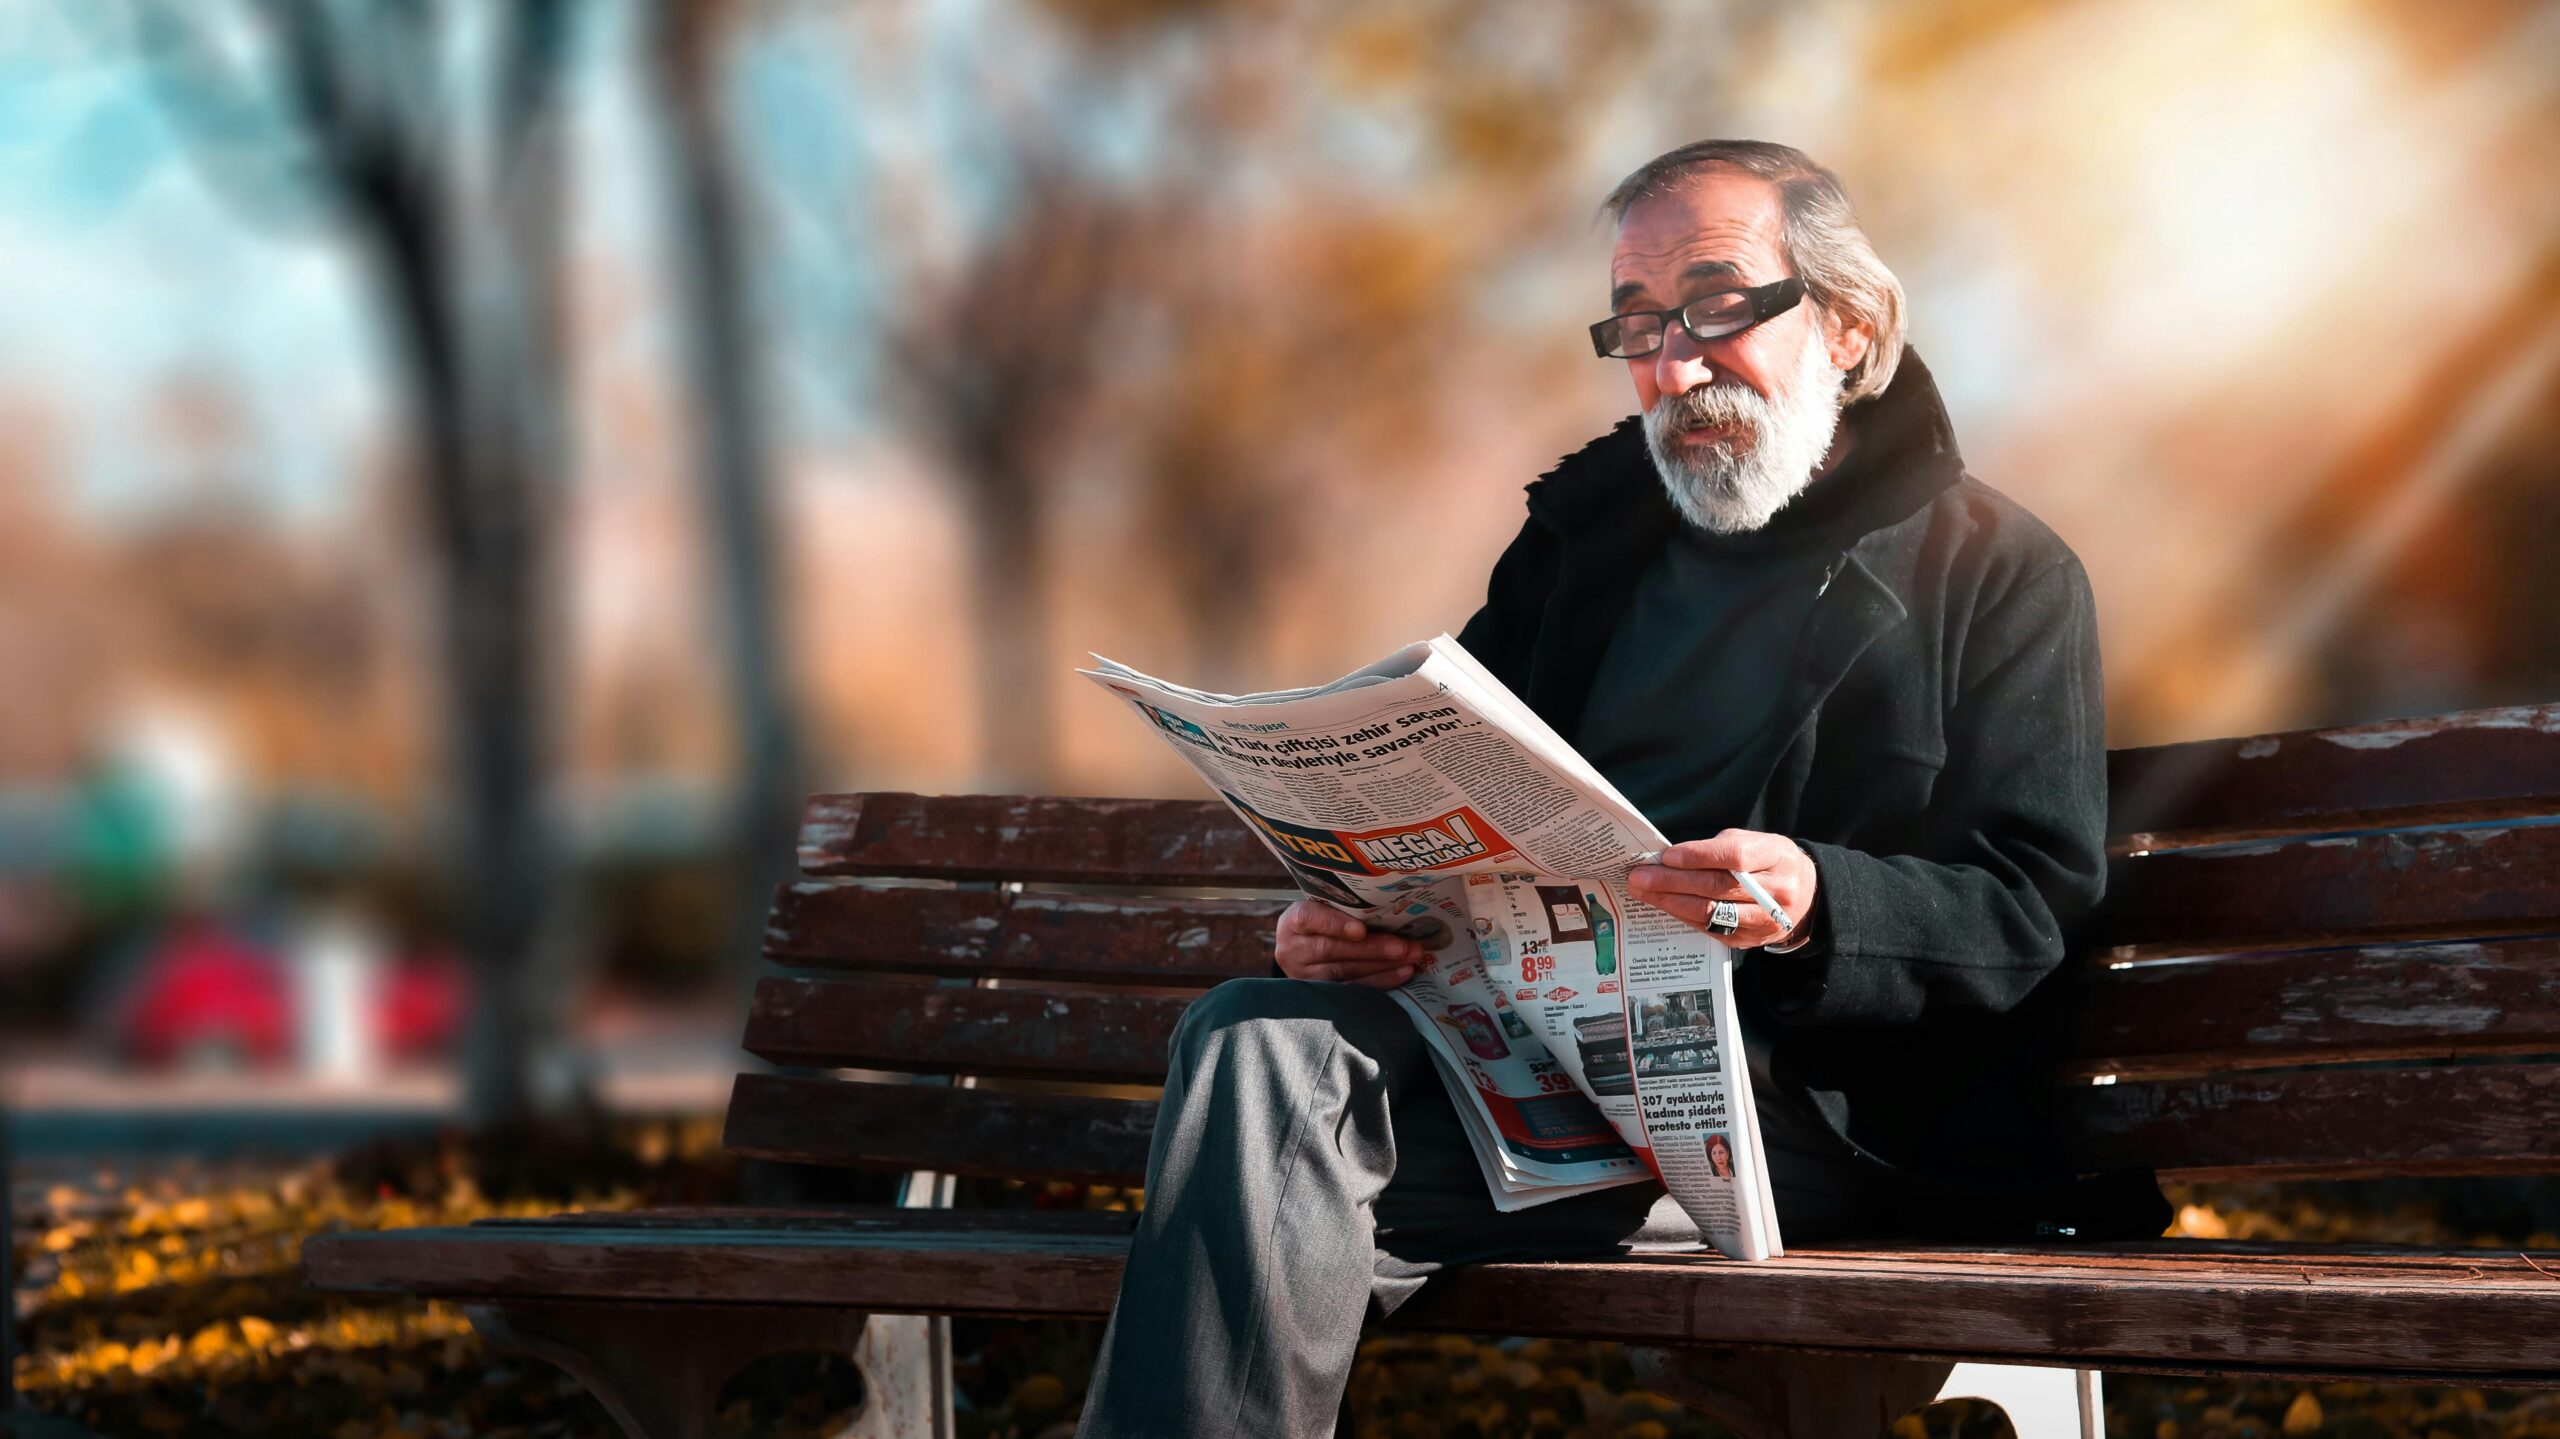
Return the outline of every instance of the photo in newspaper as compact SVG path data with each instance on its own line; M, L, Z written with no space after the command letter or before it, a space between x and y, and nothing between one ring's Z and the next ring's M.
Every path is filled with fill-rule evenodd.
M1274 851L1305 893L1422 945L1426 955L1394 996L1426 1040L1498 1206L1518 1208L1598 1188L1659 1177L1717 1251L1742 1259L1780 1253L1731 989L1733 951L1673 916L1631 898L1625 874L1667 845L1661 833L1539 718L1444 634L1323 686L1250 695L1211 694L1164 682L1104 659L1085 674L1130 705Z

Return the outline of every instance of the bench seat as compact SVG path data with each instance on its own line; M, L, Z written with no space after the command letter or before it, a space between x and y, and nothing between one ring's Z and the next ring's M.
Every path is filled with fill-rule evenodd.
M2315 1377L2391 1375L2479 1383L2550 1383L2560 1375L2560 1252L2530 1260L2514 1252L2159 1241L2037 1249L1877 1246L1801 1249L1760 1265L1689 1255L1476 1266L1447 1276L1395 1317L1396 1326L1518 1335L1856 1350L1947 1359L2050 1362L2057 1354L2104 1367ZM467 1303L529 1298L824 1306L996 1316L1102 1317L1109 1311L1135 1216L1123 1212L880 1209L853 1211L687 1209L520 1220L336 1238L315 1253L310 1276L319 1287L402 1291Z

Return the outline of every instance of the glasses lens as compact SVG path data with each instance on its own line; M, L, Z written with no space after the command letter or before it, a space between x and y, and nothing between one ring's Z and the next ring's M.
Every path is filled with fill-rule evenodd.
M1599 326L1600 342L1605 355L1618 358L1632 358L1651 353L1660 346L1663 329L1663 318L1657 314L1643 314L1614 318Z
M1687 306L1683 312L1683 322L1695 337L1710 339L1738 332L1752 324L1750 301L1739 292L1726 292L1703 297Z

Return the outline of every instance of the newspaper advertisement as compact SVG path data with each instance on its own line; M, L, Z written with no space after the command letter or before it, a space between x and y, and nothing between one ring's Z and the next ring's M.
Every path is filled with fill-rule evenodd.
M1626 872L1667 846L1664 837L1584 759L1445 634L1323 686L1248 695L1213 694L1172 684L1104 659L1085 672L1160 734L1281 859L1302 891L1420 945L1426 954L1394 996L1422 1034L1456 1106L1496 1204L1512 1210L1599 1188L1658 1177L1720 1253L1749 1260L1781 1253L1731 987L1732 950L1626 891Z

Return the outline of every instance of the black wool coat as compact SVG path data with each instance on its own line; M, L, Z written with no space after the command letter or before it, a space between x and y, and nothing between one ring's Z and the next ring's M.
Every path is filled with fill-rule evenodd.
M2169 1214L2148 1172L2073 1176L2054 1128L2050 1051L2061 1030L2059 975L2078 926L2103 896L2107 815L2103 694L2092 591L2070 547L2022 507L1967 473L1928 369L1907 350L1888 389L1843 410L1852 443L1836 469L1770 523L1795 529L1832 556L1775 719L1786 734L1743 827L1786 834L1807 850L1819 872L1811 941L1787 956L1745 952L1736 990L1752 1028L1769 1036L1774 1079L1809 1102L1897 1195L1895 1227L1914 1235L2001 1239L2157 1235ZM1528 522L1495 566L1485 604L1463 628L1461 643L1567 739L1573 741L1601 655L1648 563L1683 521L1666 496L1633 416L1528 486Z

